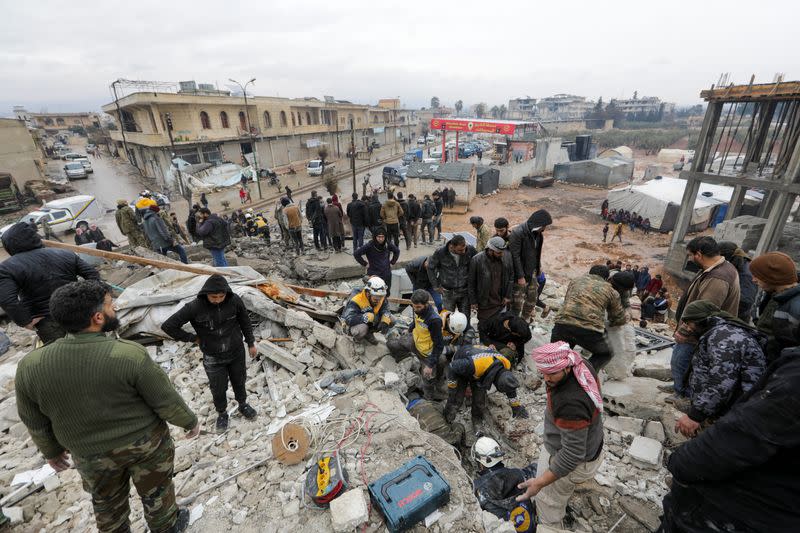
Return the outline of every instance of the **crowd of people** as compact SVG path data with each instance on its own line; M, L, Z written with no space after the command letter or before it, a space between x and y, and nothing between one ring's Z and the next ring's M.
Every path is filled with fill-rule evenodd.
M612 236L611 243L617 236L622 243L622 231L624 226L627 226L631 232L635 232L638 227L645 235L649 235L652 228L650 219L641 215L636 212L632 212L622 209L613 209L609 210L609 203L607 199L601 203L601 217L605 222L603 230L603 242L606 242L606 237L609 230L609 224L613 224L614 230Z
M545 381L544 431L540 455L523 469L505 466L502 447L495 439L480 437L470 451L480 470L474 486L481 506L505 520L526 515L531 521L562 528L575 486L593 478L604 458L601 370L616 356L608 343L608 330L628 323L632 296L641 300L641 321L665 322L671 313L671 298L660 274L652 275L649 267L608 260L569 282L548 343L526 352L537 310L549 311L540 298L547 282L541 257L552 215L542 208L514 227L502 216L489 225L479 216L469 220L478 237L473 247L458 233L404 267L413 285L411 326L401 328L388 308L392 266L399 260L401 234L407 250L417 243L417 228L441 233L441 192L418 203L413 195L389 194L383 203L376 197L354 198L345 208L334 195L324 200L313 192L304 209L316 248L343 251L345 213L352 227L354 259L366 267L365 287L353 291L340 313L342 331L358 342L377 344L382 333L394 359L415 358L419 371L420 393L409 397L408 409L454 446L463 442L465 429L457 420L469 393L473 428L487 423L487 393L493 388L506 397L512 418L530 417L518 394L528 355ZM752 259L736 245L701 235L686 244L687 263L698 272L676 305L671 385L661 386L676 409L684 413L674 428L688 439L668 457L673 484L663 502L662 531L791 531L800 519L792 498L800 488L796 457L800 405L795 392L800 385L800 286L795 262L785 254L770 251ZM0 264L0 305L17 325L36 331L43 344L20 361L16 377L17 407L34 443L56 471L75 465L93 502L100 531L126 530L130 479L137 486L151 531L181 531L188 524L188 511L178 508L172 479L174 446L166 423L183 428L191 438L201 432L197 418L142 346L106 335L119 327L109 286L101 281L98 272L70 251L43 247L37 228L22 221L4 232L1 240L10 257ZM228 385L243 417L253 419L259 415L247 400L245 358L257 356L253 329L243 303L221 275L211 275L197 296L162 323L162 330L175 339L200 345L219 432L228 430ZM271 240L267 216L249 210L222 217L210 211L203 199L191 208L185 232L175 217L145 193L131 205L120 199L116 216L118 225L131 244L187 259L181 243L202 242L216 266L227 266L225 251L233 234ZM277 204L274 213L283 241L303 254L303 212L287 193Z

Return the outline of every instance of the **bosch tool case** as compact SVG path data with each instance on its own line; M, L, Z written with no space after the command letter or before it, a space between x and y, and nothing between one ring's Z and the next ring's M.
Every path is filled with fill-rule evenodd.
M418 456L398 469L369 484L370 497L373 503L383 516L390 532L395 533L408 529L442 506L449 502L450 486L429 461L422 456Z

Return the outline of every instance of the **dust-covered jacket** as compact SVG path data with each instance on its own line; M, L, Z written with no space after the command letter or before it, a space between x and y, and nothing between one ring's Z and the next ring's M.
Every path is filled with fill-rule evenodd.
M626 317L619 294L606 280L593 274L587 274L572 280L568 285L563 304L555 319L556 324L571 325L585 329L602 333L605 328L606 312L611 327L620 326L626 324Z

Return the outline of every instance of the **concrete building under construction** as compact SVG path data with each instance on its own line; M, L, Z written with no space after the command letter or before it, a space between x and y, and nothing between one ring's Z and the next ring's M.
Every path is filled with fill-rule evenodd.
M671 274L683 279L690 279L695 273L686 269L686 236L690 225L694 202L703 183L733 186L734 190L723 224L726 239L736 241L754 256L778 249L800 188L800 81L763 84L733 85L701 91L701 96L708 104L691 168L679 174L687 182L675 226L666 267ZM748 216L738 220L747 190L762 191L764 196L756 217ZM786 252L798 259L791 242L798 239L785 239ZM754 226L762 228L757 239L752 238ZM737 223L741 226L742 239L737 239ZM750 237L750 245L744 242L745 233Z

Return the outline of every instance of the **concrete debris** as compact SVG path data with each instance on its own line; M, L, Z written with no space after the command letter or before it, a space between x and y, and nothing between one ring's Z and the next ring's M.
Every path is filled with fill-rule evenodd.
M635 358L633 364L633 375L635 376L655 379L665 381L672 381L671 365L672 347L651 352L645 353L638 353Z
M301 373L305 370L305 366L297 361L290 353L271 342L266 340L263 340L257 343L257 347L260 354L261 354L295 374Z
M661 442L647 437L637 436L633 440L628 450L630 457L646 467L660 467L663 448Z
M657 386L662 382L648 378L630 377L620 381L610 381L603 384L602 393L604 405L610 413L645 419L659 419L665 405L664 398L668 395L657 390Z
M334 532L341 533L352 531L369 519L367 500L364 491L360 488L354 488L344 493L332 501L330 505L331 520Z
M604 427L612 431L625 435L637 436L641 435L645 424L645 420L630 417L618 416L606 416L604 419Z
M9 519L11 525L16 525L24 522L24 515L22 507L7 507L3 508L3 512Z
M644 436L662 443L666 440L666 436L663 424L658 421L648 421L646 425L644 430L643 435Z
M638 522L650 532L655 532L659 527L661 522L660 517L660 511L652 508L652 505L647 505L633 498L624 496L619 498L620 507L632 518Z

